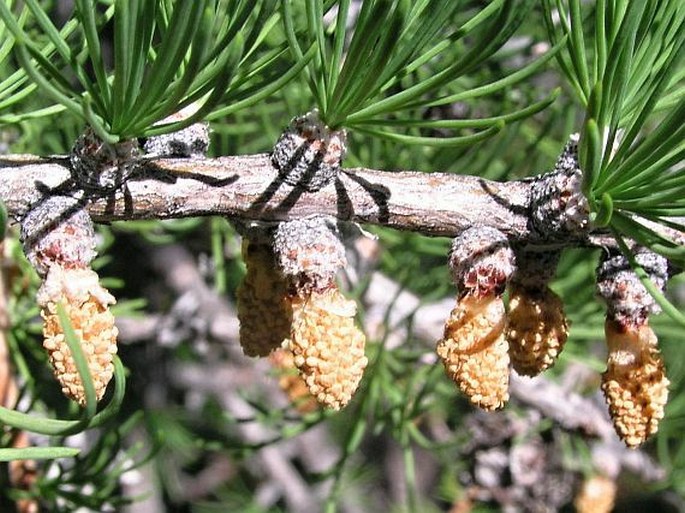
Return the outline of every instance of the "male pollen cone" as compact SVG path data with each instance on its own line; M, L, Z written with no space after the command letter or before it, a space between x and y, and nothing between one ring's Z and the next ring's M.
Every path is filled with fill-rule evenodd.
M114 372L113 358L117 351L116 339L119 334L108 306L115 303L114 297L99 284L98 274L88 268L64 268L59 265L52 265L37 294L37 299L44 322L44 346L48 353L50 362L64 394L83 406L86 402L84 387L67 343L57 312L57 305L62 303L76 335L80 341L87 360L90 373L94 384L97 400L101 399Z
M252 242L246 239L243 243L243 257L247 267L247 273L237 292L237 306L240 325L240 343L244 353L248 356L266 356L273 350L281 346L282 342L289 337L292 317L292 313L287 297L287 282L275 265L274 254L270 244Z
M283 347L272 351L269 355L269 360L277 373L278 385L284 392L296 410L302 414L310 413L318 409L319 405L315 398L309 392L309 388L295 366L293 353L288 349Z
M509 366L510 360L507 341L504 336L505 320L504 304L500 297L492 295L481 297L466 295L459 300L446 323L443 337L437 344L437 354L442 359L447 373L456 383L473 404L485 410L494 410L502 407L508 400Z
M616 432L626 445L632 448L639 446L650 436L657 432L659 421L664 417L664 409L667 402L669 381L666 377L663 364L657 346L657 337L647 324L625 328L614 320L606 320L605 331L608 348L607 370L603 373L601 387L606 399Z
M568 325L563 309L563 304L560 298L546 285L531 288L518 284L514 279L510 284L508 323L506 336L510 346L510 354L513 368L520 374L527 376L535 376L554 365L568 337Z
M345 298L336 287L332 286L328 290L292 297L293 320L290 338L286 346L293 352L294 362L312 395L324 406L336 410L343 408L351 399L359 384L368 361L364 353L365 347L365 336L355 324L356 303Z

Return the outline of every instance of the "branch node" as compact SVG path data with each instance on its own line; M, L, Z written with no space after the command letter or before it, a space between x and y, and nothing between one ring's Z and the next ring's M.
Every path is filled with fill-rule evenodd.
M530 210L529 221L531 230L540 240L551 241L557 240L566 241L586 235L590 225L589 220L589 207L586 199L582 192L582 172L579 166L578 155L578 134L573 134L558 159L554 171L533 178L530 194Z
M71 152L70 157L73 177L78 186L86 190L102 192L111 192L121 187L136 169L139 161L139 149L137 140L129 140L114 144L110 144L100 139L91 127L87 127L83 134L78 138Z
M332 130L320 120L318 110L315 109L303 116L299 116L292 119L288 127L282 134L273 148L272 157L273 165L277 168L282 179L291 186L299 186L310 192L318 191L333 182L341 168L342 161L346 152L346 132L342 130Z
M148 156L163 157L182 157L197 158L206 157L210 142L208 122L198 122L179 130L170 133L152 136L146 139L143 145L143 150ZM190 106L158 122L155 126L182 121L193 115L198 108L194 103Z

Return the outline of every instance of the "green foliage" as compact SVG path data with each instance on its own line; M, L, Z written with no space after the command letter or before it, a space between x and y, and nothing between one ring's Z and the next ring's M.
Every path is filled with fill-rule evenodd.
M506 124L530 116L550 105L556 96L556 92L526 107L506 114L476 119L424 120L425 108L497 94L536 73L560 46L521 69L486 85L461 87L458 80L486 63L510 38L526 17L532 5L531 1L497 0L479 10L466 1L452 1L446 4L425 0L414 2L399 0L367 0L362 3L353 29L347 27L351 0L344 0L338 3L306 0L304 35L298 39L295 22L302 14L287 0L280 4L292 53L301 60L304 48L315 47L317 52L307 66L307 80L323 120L332 128L344 127L404 144L433 145L443 147L471 144L493 135ZM468 135L445 137L422 136L422 130L468 131ZM327 29L323 18L335 7L335 21ZM411 135L398 133L395 128L417 132Z
M298 65L283 74L282 50L277 44L263 51L264 43L276 23L275 0L252 2L242 0L202 0L190 2L119 0L102 11L95 0L77 0L73 17L61 30L57 29L37 0L29 0L18 16L12 13L7 2L0 4L0 16L15 40L15 52L25 74L58 104L87 121L103 139L112 142L133 137L146 136L177 130L217 112L217 105L223 106L222 114L251 105L280 87L299 71ZM111 23L114 29L114 56L111 66L106 62L100 40L102 30ZM27 18L40 29L49 43L42 47L36 43L24 27ZM186 107L193 109L192 115L183 120L154 126L160 121ZM58 65L50 57L54 52Z
M682 122L685 112L685 76L682 65L685 58L685 5L677 0L634 2L623 0L602 0L595 3L590 23L585 22L590 8L582 8L580 0L545 0L544 7L551 40L568 37L567 51L557 54L558 61L570 85L586 111L580 143L580 156L584 177L584 191L591 205L597 226L610 226L615 233L630 237L682 266L685 262L685 245L661 226L683 231L684 226L677 218L685 214L685 172L680 164L685 156L685 129ZM586 35L585 30L589 24L594 30Z
M113 396L105 408L98 413L94 413L97 403L93 401L94 406L82 410L77 420L59 420L34 416L14 410L0 407L0 422L7 426L36 433L53 436L64 435L81 432L85 429L101 426L112 419L118 412L123 401L125 389L125 371L120 360L115 357L115 388ZM83 357L83 352L80 346L80 342L76 339L74 347ZM83 382L87 385L89 380L92 388L92 380L89 373L79 374L88 378Z

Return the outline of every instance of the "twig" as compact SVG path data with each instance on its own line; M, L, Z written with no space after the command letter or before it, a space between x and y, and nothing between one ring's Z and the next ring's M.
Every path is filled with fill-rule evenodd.
M416 231L429 235L452 236L475 223L492 225L516 239L530 236L526 212L530 183L524 180L500 183L473 176L405 171L383 171L359 168L345 170L334 183L315 193L287 185L280 180L267 154L237 157L168 159L158 159L145 162L123 188L105 197L90 195L89 211L96 222L154 218L163 219L210 215L220 215L251 220L280 221L320 214L354 222L378 224L399 229ZM66 158L42 159L22 154L0 158L0 198L4 201L11 216L19 218L48 192L76 193Z
M43 158L32 155L7 155L0 159L0 199L4 202L11 217L18 220L33 206L50 194L67 194L82 198L95 222L105 222L142 219L166 219L216 215L248 220L275 222L319 215L331 216L343 221L373 224L435 236L454 237L469 226L480 225L496 228L518 243L542 248L580 246L615 247L615 240L605 230L589 228L586 232L564 240L541 240L531 227L530 191L537 181L529 179L497 182L478 177L451 173L404 171L385 171L363 168L345 169L332 184L314 193L286 184L278 175L267 153L241 156L141 159L135 172L119 189L105 193L101 191L83 191L73 179L68 156ZM685 233L661 225L651 226L654 230L680 242L685 242Z

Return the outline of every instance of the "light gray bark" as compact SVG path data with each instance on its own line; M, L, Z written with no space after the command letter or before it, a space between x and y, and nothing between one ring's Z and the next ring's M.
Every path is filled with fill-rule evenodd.
M575 246L593 246L612 247L616 244L607 232L590 229L567 240L557 239L542 240L530 227L529 195L536 181L531 179L497 182L474 176L438 172L386 171L363 168L345 169L333 183L317 192L310 192L284 183L273 166L268 153L242 156L141 159L139 166L123 186L111 192L84 191L73 181L68 156L42 158L32 155L8 155L0 157L0 197L12 218L18 220L47 194L66 194L82 198L95 223L141 219L166 219L215 215L244 220L275 222L320 215L335 217L342 221L381 225L397 229L418 232L425 235L453 237L472 225L491 226L506 234L511 241L544 249ZM649 222L651 227L675 240L685 241L683 233Z
M209 215L219 215L250 220L279 221L319 214L361 223L380 224L398 229L416 231L428 235L454 236L463 229L477 223L494 226L513 238L525 238L528 234L526 209L529 184L521 181L498 183L476 177L442 173L426 173L406 171L382 171L359 168L345 170L334 183L315 193L310 193L282 183L267 154L245 156L215 158L157 159L144 163L122 189L103 197L91 195L88 210L96 222L152 218L163 219ZM19 218L48 191L58 189L68 194L74 191L67 159L42 159L31 156L13 155L0 158L0 196L12 217Z

